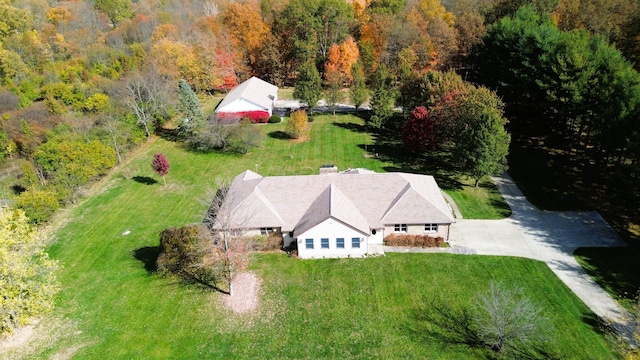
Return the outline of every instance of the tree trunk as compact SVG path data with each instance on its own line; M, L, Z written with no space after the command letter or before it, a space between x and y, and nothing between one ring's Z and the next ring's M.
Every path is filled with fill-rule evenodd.
M165 187L166 185L166 181L165 176L162 176L164 184Z
M122 159L121 156L115 136L114 137L113 142L113 146L117 156L118 162L118 164L120 164L122 163Z
M150 134L148 126L146 122L145 121L144 126L147 139L151 138L150 137Z

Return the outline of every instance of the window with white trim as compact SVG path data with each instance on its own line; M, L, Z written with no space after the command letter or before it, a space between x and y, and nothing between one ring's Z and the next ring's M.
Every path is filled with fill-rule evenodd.
M394 227L394 232L407 232L407 224L395 224Z
M337 238L336 241L336 248L343 249L345 248L345 239L343 238Z
M353 239L352 237L352 242L351 247L354 248L360 248L360 238L354 237Z
M324 249L329 249L329 239L327 238L321 238L321 248Z
M438 230L438 224L430 223L432 224L425 224L424 232L437 232Z
M260 231L261 235L268 235L274 232L274 228L268 227L263 227L265 228L260 228Z
M305 248L308 249L314 249L314 239L305 239L306 244Z

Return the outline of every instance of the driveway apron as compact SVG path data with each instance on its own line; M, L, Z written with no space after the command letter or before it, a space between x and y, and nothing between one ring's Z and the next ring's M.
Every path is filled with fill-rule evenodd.
M510 177L506 174L492 179L513 211L509 218L500 220L473 220L461 219L452 225L450 236L451 249L453 253L490 255L517 256L544 261L554 273L598 316L617 324L624 324L629 317L627 312L623 309L597 284L586 274L573 256L574 250L579 247L621 247L626 245L597 212L558 212L542 211L530 204Z

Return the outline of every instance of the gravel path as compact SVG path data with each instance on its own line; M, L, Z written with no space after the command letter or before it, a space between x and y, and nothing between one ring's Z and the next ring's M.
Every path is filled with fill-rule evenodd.
M261 283L260 279L253 273L249 272L244 272L238 274L233 281L233 296L224 296L224 304L236 313L246 313L254 311L258 307L259 301L259 294Z

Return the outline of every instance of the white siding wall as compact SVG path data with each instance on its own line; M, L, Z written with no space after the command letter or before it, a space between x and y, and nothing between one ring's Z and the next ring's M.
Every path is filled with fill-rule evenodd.
M360 232L333 219L328 219L297 237L298 251L299 258L321 258L356 257L362 256L367 253L368 245L367 237ZM324 250L321 246L321 239L329 238L329 248ZM352 238L360 238L360 248L352 248ZM337 248L337 238L344 238L344 249ZM306 239L313 239L313 249L306 249Z
M239 99L235 101L222 108L216 112L233 112L254 111L267 111L271 114L271 109L266 109L252 102L248 101L244 99Z
M384 238L384 229L375 229L376 234L370 235L368 239L368 254L384 254L383 242Z

